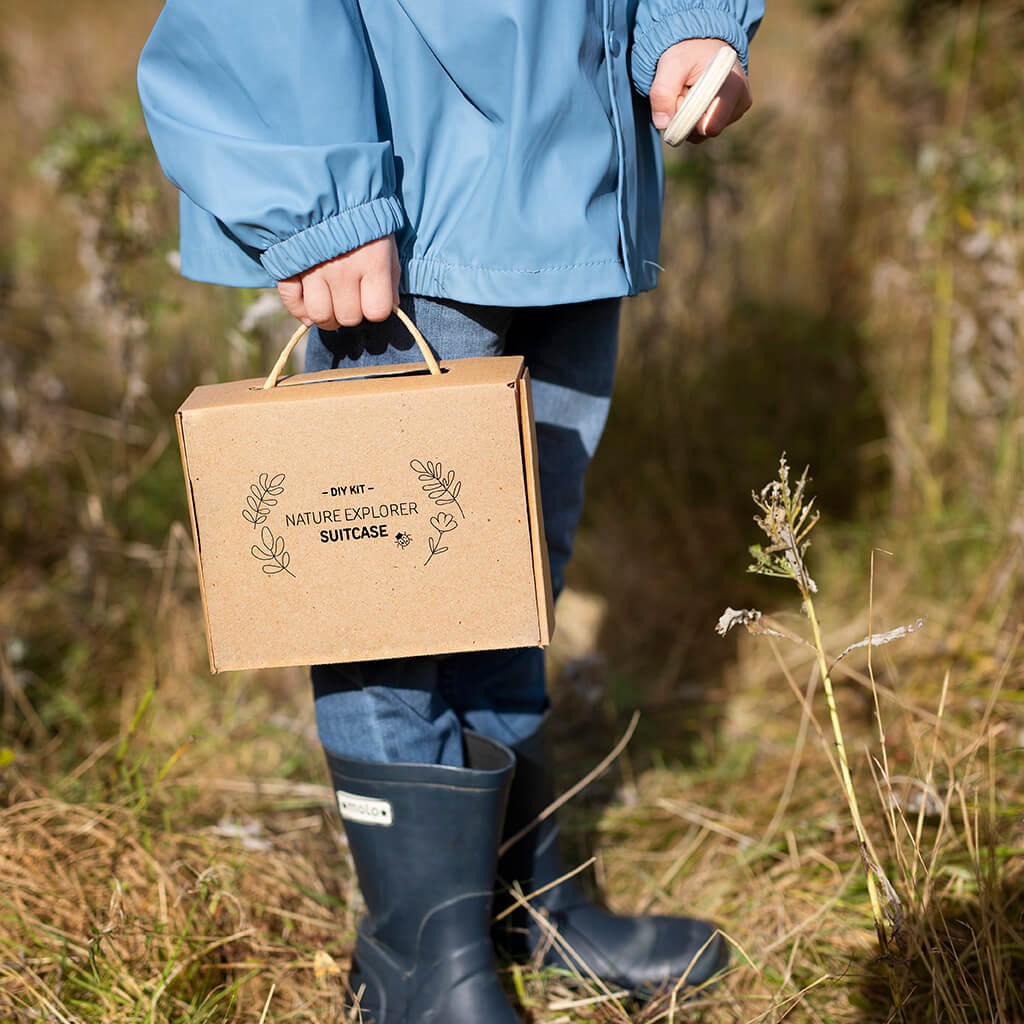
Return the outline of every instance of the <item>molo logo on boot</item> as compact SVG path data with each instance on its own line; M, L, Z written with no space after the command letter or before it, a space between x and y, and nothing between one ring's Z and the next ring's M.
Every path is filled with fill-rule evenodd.
M337 790L336 794L339 808L342 819L359 823L384 826L390 826L393 822L392 806L388 801L364 797Z

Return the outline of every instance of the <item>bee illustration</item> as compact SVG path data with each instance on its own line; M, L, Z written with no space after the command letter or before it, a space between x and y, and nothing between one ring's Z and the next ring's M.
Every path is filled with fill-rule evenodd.
M408 532L400 531L395 536L395 542L398 547L403 549L408 547L412 542L413 538Z

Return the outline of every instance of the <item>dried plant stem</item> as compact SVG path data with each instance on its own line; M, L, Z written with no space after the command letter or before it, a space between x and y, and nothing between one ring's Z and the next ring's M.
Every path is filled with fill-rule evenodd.
M554 800L518 832L504 841L499 849L499 855L503 855L525 836L585 788L608 769L625 749L632 737L639 722L640 714L635 710L625 732L616 745L602 761L583 778Z
M819 518L806 494L808 475L806 468L795 484L791 482L789 467L784 454L780 460L777 478L752 497L761 514L754 520L771 542L766 548L756 544L749 549L755 560L748 571L791 580L799 591L812 634L812 647L826 700L838 761L837 771L858 842L880 953L889 973L899 1020L903 1016L889 958L891 948L898 945L897 939L902 920L902 907L898 896L882 870L865 828L852 776L831 674L834 664L852 650L867 646L870 655L871 647L902 637L919 628L920 622L878 635L871 631L866 639L850 646L830 665L814 601L818 588L807 568L805 554L810 544L809 536ZM776 636L784 634L764 627L760 611L728 609L716 628L722 636L737 623L742 623L751 633ZM878 706L878 696L869 662L870 683L874 698L886 778L885 738Z
M810 592L800 583L806 611L811 627L816 656L838 756L840 774L844 792L857 837L866 874L868 894L880 950L883 957L889 953L889 943L885 921L873 867L878 861L873 854L868 836L864 826L850 770L848 757L820 626Z

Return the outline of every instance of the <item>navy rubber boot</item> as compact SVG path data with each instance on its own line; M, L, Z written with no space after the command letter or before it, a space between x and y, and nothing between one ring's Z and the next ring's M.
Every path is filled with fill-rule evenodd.
M514 759L509 749L487 738L465 733L466 768L427 765L372 763L326 754L367 911L358 928L349 987L359 998L363 1024L520 1024L497 979L490 927L494 872Z
M495 932L496 943L513 956L528 957L540 955L543 965L558 967L588 977L592 974L610 985L627 989L642 997L684 978L688 987L705 983L728 963L728 946L710 922L682 916L631 916L614 914L593 904L572 878L528 901L532 909L557 930L557 938L552 937L550 927L542 927L531 912L519 907L506 917ZM502 855L498 868L497 908L501 913L514 903L509 889L516 884L527 897L570 871L558 850L558 826L551 817L534 828ZM506 820L505 837L512 838L538 816L555 796L543 726L513 747L517 761Z

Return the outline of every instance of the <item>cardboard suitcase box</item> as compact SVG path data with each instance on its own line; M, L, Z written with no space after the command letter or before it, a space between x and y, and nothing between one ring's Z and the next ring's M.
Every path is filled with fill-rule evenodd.
M281 378L281 369L304 330L297 331L268 378L197 387L179 409L176 418L194 538L212 671L340 662L548 644L553 626L552 601L540 503L536 448L528 375L521 356L437 362L410 320L397 310L413 335L426 362L371 369L332 370Z

